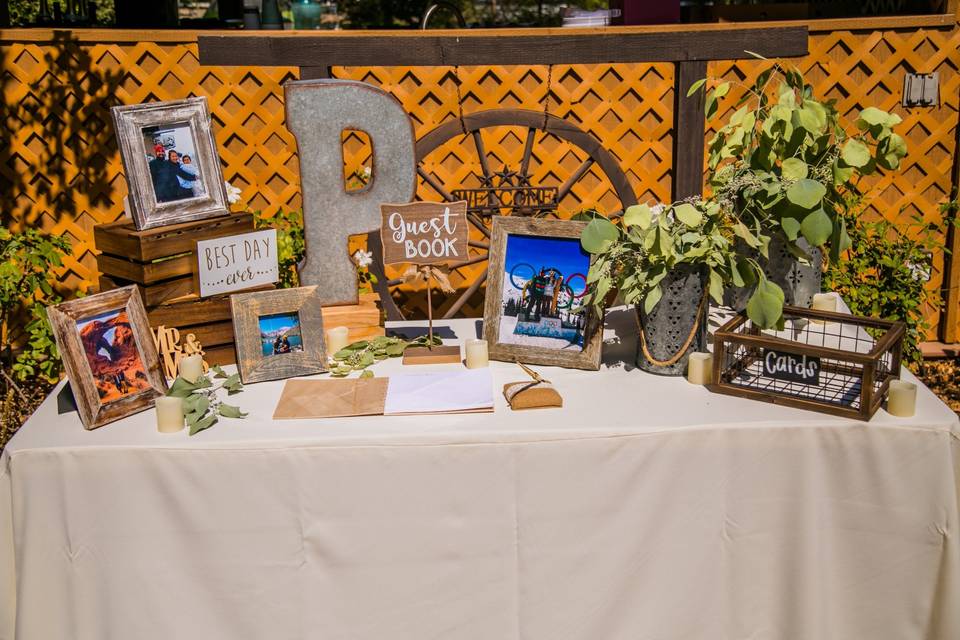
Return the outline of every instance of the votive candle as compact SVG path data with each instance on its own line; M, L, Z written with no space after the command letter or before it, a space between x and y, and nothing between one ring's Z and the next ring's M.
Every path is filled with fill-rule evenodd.
M912 383L899 380L892 380L889 387L889 391L887 403L887 411L892 415L898 417L911 417L915 414L917 390L917 386Z
M465 363L467 368L471 369L487 367L489 365L488 344L486 340L480 339L472 339L465 342Z
M837 312L837 296L832 293L819 293L814 294L811 308L814 310ZM819 324L823 324L827 321L814 319L813 322Z
M161 396L156 398L155 403L157 423L157 428L160 433L172 433L177 432L183 429L185 425L185 418L182 398Z
M348 327L343 326L339 326L326 330L326 347L328 356L332 356L339 351L346 347L349 343L348 337L349 331Z
M688 366L687 379L691 384L704 385L711 383L713 375L713 354L705 352L695 352L690 354L688 361Z
M190 383L195 383L203 374L203 359L201 354L193 354L182 358L179 363L179 376Z

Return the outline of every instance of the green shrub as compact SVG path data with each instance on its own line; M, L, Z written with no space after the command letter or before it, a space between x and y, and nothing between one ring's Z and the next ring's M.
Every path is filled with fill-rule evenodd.
M279 287L286 288L298 286L297 265L305 257L305 249L303 219L302 211L280 211L271 217L264 217L262 212L258 211L254 213L255 228L275 228L277 232L278 258L280 275Z
M4 227L0 227L0 334L4 347L4 366L11 368L20 382L39 377L49 382L58 381L61 371L61 362L45 314L45 306L61 301L53 289L53 271L62 265L63 257L72 250L70 243L63 237L43 234L32 228L17 234ZM14 340L22 336L26 331L27 341L19 355L15 355Z
M931 326L924 317L924 310L938 310L942 303L939 292L926 286L932 272L934 256L947 251L944 242L946 228L950 223L948 214L956 209L956 202L942 206L944 222L925 222L920 215L913 217L910 223L895 225L886 220L865 220L858 204L854 202L841 212L853 244L843 260L830 262L824 277L824 288L840 294L855 314L903 321L907 326L903 355L905 361L914 371L923 359L917 346Z

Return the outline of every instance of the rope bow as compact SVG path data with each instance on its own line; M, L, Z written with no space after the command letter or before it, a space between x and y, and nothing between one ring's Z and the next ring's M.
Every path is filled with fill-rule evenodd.
M444 267L440 267L432 265L410 265L402 275L402 280L404 284L412 284L420 282L428 282L431 277L435 280L441 291L446 294L452 294L456 292L449 279L449 270Z

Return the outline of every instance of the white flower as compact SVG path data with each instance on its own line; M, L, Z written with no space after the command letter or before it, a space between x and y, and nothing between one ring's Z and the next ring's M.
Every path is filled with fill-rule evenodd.
M364 167L363 170L363 174L365 178L369 178L370 177L372 172L372 168L370 167Z
M227 195L227 199L230 204L235 204L240 201L241 191L239 188L233 186L229 182L225 181L224 183L226 188Z
M372 252L366 252L362 250L357 250L353 255L354 260L357 265L362 268L368 267L373 261L373 256Z
M905 261L904 264L909 271L913 280L925 282L929 281L931 276L930 267L930 263L928 260L926 264L916 264L909 261Z

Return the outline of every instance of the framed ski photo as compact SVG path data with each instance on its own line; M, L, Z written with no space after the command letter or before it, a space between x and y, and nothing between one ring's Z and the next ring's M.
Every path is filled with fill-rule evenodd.
M580 234L586 223L500 216L493 218L493 229L490 243L489 276L485 305L483 332L492 359L595 370L599 368L602 340L602 325L583 302L587 292L586 278L592 257L580 246Z

